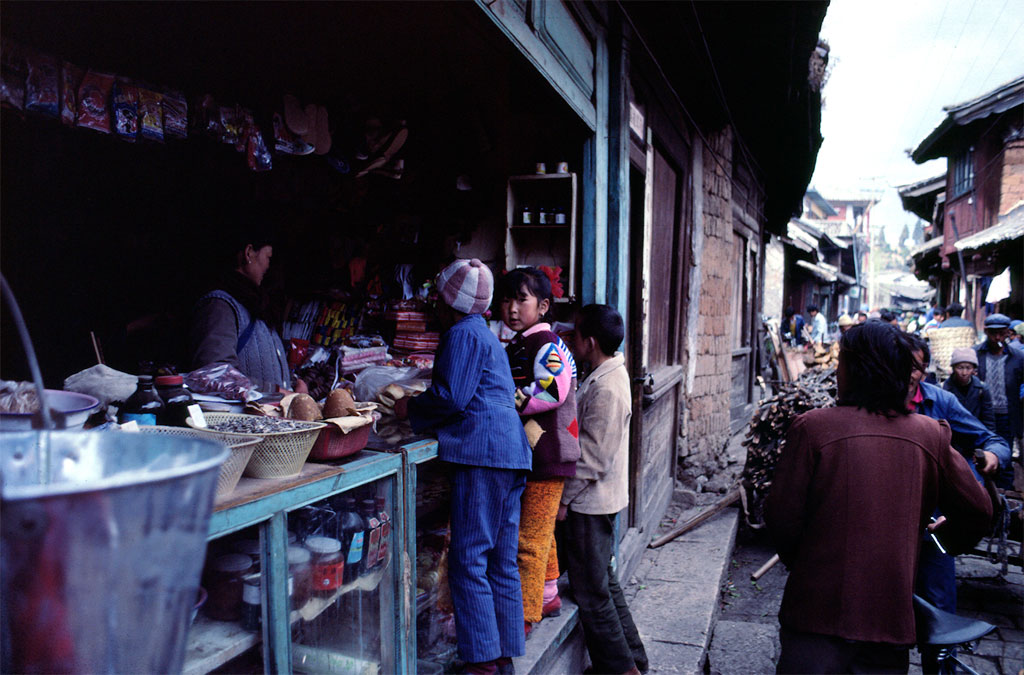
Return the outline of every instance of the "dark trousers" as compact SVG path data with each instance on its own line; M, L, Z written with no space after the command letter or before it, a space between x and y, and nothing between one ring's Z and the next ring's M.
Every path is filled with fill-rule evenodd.
M585 640L594 671L598 673L626 673L635 666L644 671L648 665L646 653L611 563L614 538L614 515L593 515L576 513L570 510L565 521L565 548L560 550L560 557L564 555L572 592L579 609Z
M449 550L449 583L454 609L459 656L465 661L473 663L490 661L502 657L516 657L525 653L525 643L522 599L517 560L520 501L525 484L525 472L451 464L451 540Z
M787 630L784 626L780 631L781 653L776 672L780 674L839 673L907 673L909 668L909 646L847 640L839 637Z
M1014 447L1014 439L1011 428L1009 413L995 413L995 433L1003 439L1009 447L1011 452L1011 458ZM999 470L995 478L997 487L1005 489L1012 489L1014 473L1012 460L1005 468ZM1018 461L1024 460L1023 455Z

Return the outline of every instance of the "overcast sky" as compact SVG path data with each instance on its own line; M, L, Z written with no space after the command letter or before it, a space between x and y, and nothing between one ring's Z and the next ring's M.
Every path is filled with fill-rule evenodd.
M893 187L945 173L945 159L916 166L904 150L915 147L946 117L941 108L974 98L1024 74L1024 3L1020 0L831 0L820 35L830 43L832 71L823 93L822 145L811 184L827 196L843 196L868 190L889 190L873 219L884 216L890 240L898 236L904 222L917 220L914 216L903 217Z

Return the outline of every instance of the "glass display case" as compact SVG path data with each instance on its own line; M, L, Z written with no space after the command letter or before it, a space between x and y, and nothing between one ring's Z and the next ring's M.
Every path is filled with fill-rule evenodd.
M190 628L184 672L189 673L230 672L237 673L290 672L388 673L415 672L407 664L409 656L401 639L402 609L399 564L406 550L402 454L363 451L337 464L306 464L299 475L265 480L242 478L234 492L217 500L211 520L203 583L206 598Z

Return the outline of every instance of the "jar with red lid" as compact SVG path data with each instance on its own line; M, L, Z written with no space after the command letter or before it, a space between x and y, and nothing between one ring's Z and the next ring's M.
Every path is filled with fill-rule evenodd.
M288 546L289 588L292 609L299 609L305 605L310 596L312 580L312 555L309 550L300 546Z
M205 585L208 593L208 598L204 606L205 613L211 618L226 621L235 621L241 617L241 609L243 589L243 577L251 572L253 565L250 556L236 553L221 556L213 560L209 568Z
M186 421L189 416L188 407L196 403L189 392L184 387L184 381L182 375L166 375L156 377L155 381L157 391L164 402L164 407L162 418L158 417L158 424L170 426L187 426Z
M318 595L330 595L342 585L345 563L341 551L341 541L332 538L316 536L305 539L305 547L311 553L312 581L312 592Z

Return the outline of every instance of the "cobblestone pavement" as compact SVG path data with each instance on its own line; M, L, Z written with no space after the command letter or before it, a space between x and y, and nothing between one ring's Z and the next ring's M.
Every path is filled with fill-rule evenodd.
M764 535L741 526L720 598L721 609L709 650L708 660L711 673L740 673L773 672L774 666L766 665L761 656L770 651L772 665L778 658L777 616L786 578L784 566L778 564L757 582L752 582L749 577L775 552ZM1011 565L1006 576L999 575L999 566L981 557L961 556L957 561L959 614L988 621L998 627L995 631L981 640L974 655L962 655L962 660L983 675L997 674L1016 675L1024 671L1024 575L1019 567ZM745 635L751 640L758 639L758 654L751 656L743 641L737 641L736 635ZM921 673L919 654L912 650L910 674Z

